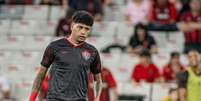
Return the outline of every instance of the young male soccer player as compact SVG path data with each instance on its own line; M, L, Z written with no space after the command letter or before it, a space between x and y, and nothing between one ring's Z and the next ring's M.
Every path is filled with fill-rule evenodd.
M87 101L87 89L88 83L87 79L89 72L93 73L93 75L95 82L94 89L95 87L95 101L99 101L99 99L101 91L101 86L102 82L100 73L101 71L101 64L99 54L95 47L85 42L85 40L88 36L88 35L91 30L93 23L93 17L88 13L84 11L78 11L73 14L72 18L71 29L71 33L69 37L67 37L51 42L46 49L42 60L41 65L39 72L36 77L34 82L31 95L29 99L29 101L35 101L36 98L41 86L41 83L45 76L47 71L50 66L51 65L49 81L48 82L48 90L47 94L46 101Z

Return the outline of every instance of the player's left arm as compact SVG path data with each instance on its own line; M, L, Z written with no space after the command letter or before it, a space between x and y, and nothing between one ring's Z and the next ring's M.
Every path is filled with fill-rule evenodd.
M101 73L96 74L92 75L94 76L94 94L95 98L94 101L100 101L100 97L102 88L102 82Z

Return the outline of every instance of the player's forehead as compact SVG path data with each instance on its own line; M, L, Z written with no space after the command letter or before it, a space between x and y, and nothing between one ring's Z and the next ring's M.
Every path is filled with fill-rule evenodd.
M89 28L90 30L91 26L85 24L79 23L75 23L76 26L80 26L85 28Z

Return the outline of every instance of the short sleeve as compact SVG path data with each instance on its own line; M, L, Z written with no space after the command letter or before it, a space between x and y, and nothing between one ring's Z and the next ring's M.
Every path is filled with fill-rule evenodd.
M46 49L43 55L42 62L41 60L41 65L47 68L49 68L49 67L52 63L54 59L54 52L52 44L49 44Z
M186 70L185 72L179 73L177 76L177 83L179 88L186 88L188 77L188 72Z
M97 74L101 72L101 62L100 57L98 51L96 51L95 54L95 58L93 62L90 67L90 72L91 70L92 74Z
M138 65L136 65L133 70L132 72L131 79L136 81L139 82L140 78L140 73L141 75L140 68Z

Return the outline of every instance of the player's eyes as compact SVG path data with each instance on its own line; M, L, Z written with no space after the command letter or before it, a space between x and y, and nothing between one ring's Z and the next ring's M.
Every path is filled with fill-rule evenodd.
M78 26L79 30L80 29L84 28L82 26Z
M87 30L91 30L89 28L85 28Z

